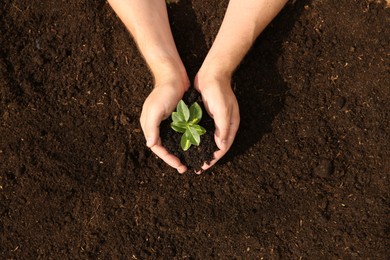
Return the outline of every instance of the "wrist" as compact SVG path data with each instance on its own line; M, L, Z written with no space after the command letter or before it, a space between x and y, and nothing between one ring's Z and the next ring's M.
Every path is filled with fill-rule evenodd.
M208 75L209 76L220 78L231 78L234 72L235 68L235 67L230 64L229 61L224 60L223 58L219 58L218 56L212 57L211 58L209 54L204 61L199 71L200 74L204 76Z
M227 69L222 67L214 66L203 66L202 64L202 66L198 73L196 77L195 84L200 91L202 91L205 87L219 85L217 86L222 86L227 88L231 88L231 80L233 71Z
M230 80L234 72L235 68L228 63L223 61L217 57L213 58L207 57L206 58L201 67L199 70L198 74L203 78L215 79L224 80Z
M168 84L178 88L176 89L184 94L184 93L188 88L190 84L185 68L183 64L179 58L173 58L169 56L159 56L155 55L152 59L148 59L147 62L154 78L154 83L156 87Z

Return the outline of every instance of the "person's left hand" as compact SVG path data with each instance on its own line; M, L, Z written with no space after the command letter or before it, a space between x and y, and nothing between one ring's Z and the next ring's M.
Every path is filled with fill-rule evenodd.
M195 80L195 87L201 94L203 102L208 113L214 120L215 124L215 132L214 136L215 142L219 150L214 153L214 159L208 164L206 163L201 167L203 171L207 170L226 154L230 148L235 138L239 125L240 121L239 108L237 100L232 90L229 77L214 77L204 76L198 73Z

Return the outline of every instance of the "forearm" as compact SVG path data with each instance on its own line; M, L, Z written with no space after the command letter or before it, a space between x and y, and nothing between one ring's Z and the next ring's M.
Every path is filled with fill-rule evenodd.
M176 48L170 28L165 0L107 0L132 35L140 51L156 79L162 78L167 74L167 70L181 70L180 73L185 75L185 70Z
M226 75L230 77L244 57L258 36L278 13L288 0L230 0L223 22L214 42L202 66L201 71L206 69L205 73L217 75Z

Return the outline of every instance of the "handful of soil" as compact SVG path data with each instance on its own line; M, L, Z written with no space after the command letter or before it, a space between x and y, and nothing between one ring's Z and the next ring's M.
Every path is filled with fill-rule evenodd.
M196 101L201 106L203 113L202 120L198 123L205 128L207 132L201 136L201 141L199 146L192 146L188 151L183 151L180 144L181 133L175 132L170 126L172 121L171 117L163 121L160 126L160 133L162 144L167 150L170 153L179 158L181 162L189 168L189 170L193 169L199 171L204 162L209 163L213 158L213 153L218 150L214 140L214 136L215 128L213 119L207 113L199 93L194 88L190 88L184 95L183 100L185 103L190 105Z

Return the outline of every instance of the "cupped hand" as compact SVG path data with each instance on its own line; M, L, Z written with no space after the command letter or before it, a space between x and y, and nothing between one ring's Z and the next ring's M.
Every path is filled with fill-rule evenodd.
M239 127L240 119L238 102L234 93L231 87L231 77L210 77L202 76L199 72L195 80L195 87L200 93L206 109L209 115L213 118L215 125L215 131L214 136L215 142L219 150L214 152L214 159L209 164L205 163L201 167L203 171L207 170L226 154L232 145Z
M169 117L172 112L176 107L177 103L179 102L188 86L178 86L180 81L173 80L163 83L157 84L153 90L144 102L140 119L141 126L146 139L146 145L159 157L169 165L174 168L180 173L184 173L187 169L187 167L181 163L177 157L169 153L162 145L160 135L160 123L164 120Z

